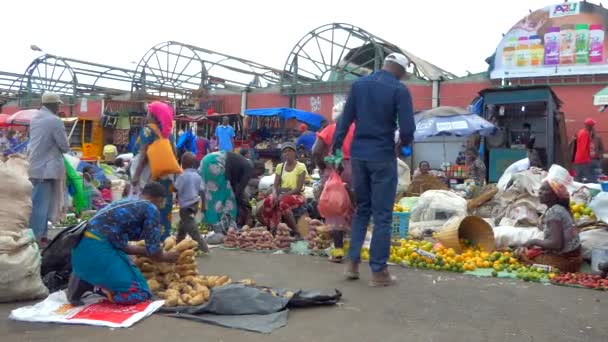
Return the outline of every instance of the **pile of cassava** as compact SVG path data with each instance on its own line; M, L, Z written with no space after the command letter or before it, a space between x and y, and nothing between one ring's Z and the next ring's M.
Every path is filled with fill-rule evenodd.
M181 253L176 263L155 262L149 258L145 257L136 257L135 264L142 272L148 283L150 290L157 296L165 300L165 306L169 307L182 306L195 306L205 303L209 298L211 289L229 284L233 281L227 276L203 276L198 274L197 266L195 257L198 246L197 242L191 239L186 239L177 244L174 236L171 236L165 240L163 248L165 252L176 251ZM139 241L138 245L145 245L145 241Z

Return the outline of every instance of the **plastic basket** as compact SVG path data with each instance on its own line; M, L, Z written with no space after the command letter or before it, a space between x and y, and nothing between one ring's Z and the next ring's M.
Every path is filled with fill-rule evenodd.
M408 212L393 212L392 231L392 236L398 236L403 239L407 238L408 234L409 223L410 213Z

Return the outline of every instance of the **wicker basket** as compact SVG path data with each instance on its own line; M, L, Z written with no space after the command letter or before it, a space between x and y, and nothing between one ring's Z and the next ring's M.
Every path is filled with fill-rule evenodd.
M442 232L438 233L436 237L443 246L454 249L458 253L462 253L462 248L460 243L460 239L465 239L483 248L484 251L491 252L495 250L495 243L493 230L487 222L478 216L469 216L456 220L450 223Z
M578 272L581 265L583 261L583 256L581 255L569 257L564 256L560 256L548 254L544 254L536 257L532 259L525 257L522 258L524 263L528 265L537 264L542 265L546 265L551 266L560 270L560 272Z

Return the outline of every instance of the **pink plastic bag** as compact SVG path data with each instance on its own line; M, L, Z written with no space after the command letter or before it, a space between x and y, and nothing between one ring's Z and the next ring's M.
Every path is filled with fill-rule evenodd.
M318 207L319 212L324 218L342 216L348 215L351 211L352 205L349 195L340 176L336 171L332 171L325 184L319 200Z

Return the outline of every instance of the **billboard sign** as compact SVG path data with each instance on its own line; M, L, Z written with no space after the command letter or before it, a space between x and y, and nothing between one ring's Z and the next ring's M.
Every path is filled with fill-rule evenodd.
M494 79L572 75L608 74L608 46L606 30L608 26L608 11L602 7L588 2L568 2L562 4L552 5L533 12L521 20L506 33L496 51L493 70L489 76Z

